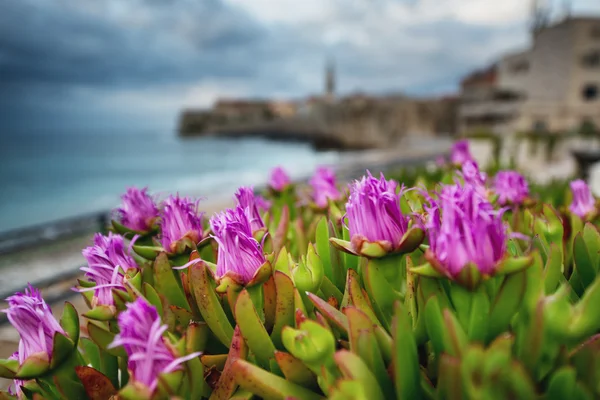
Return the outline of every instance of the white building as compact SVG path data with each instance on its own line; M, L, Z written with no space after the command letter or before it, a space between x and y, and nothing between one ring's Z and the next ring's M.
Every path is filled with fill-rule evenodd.
M509 133L517 131L546 130L559 132L576 129L586 121L590 121L600 128L600 17L571 17L553 25L541 29L533 35L533 44L530 49L505 56L490 68L469 75L462 83L461 104L459 108L459 130L464 133L480 130L488 130L500 133Z

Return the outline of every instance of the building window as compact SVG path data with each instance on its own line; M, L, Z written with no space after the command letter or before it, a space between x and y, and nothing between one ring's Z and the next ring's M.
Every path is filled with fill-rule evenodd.
M594 50L583 55L581 60L584 67L592 68L600 66L600 50Z
M582 98L586 101L593 101L597 99L598 97L598 86L595 84L587 84L583 87L582 92Z
M525 73L529 71L529 62L525 60L520 60L515 62L510 65L510 71L514 74L516 74Z
M546 132L547 130L547 125L545 120L541 119L536 119L533 124L533 131L536 132Z

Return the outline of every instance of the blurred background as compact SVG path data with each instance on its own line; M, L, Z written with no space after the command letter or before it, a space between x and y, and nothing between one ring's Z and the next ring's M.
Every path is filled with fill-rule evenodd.
M282 164L294 179L306 179L318 165L333 165L340 173L394 165L422 165L445 153L456 136L468 136L479 164L517 164L533 179L546 180L571 174L600 159L598 129L600 125L600 0L12 0L3 0L0 5L0 293L3 298L31 281L46 288L64 278L68 283L82 261L80 253L128 186L148 187L159 196L173 192L206 198L202 207L209 212L224 206L239 185L263 186L272 167ZM539 142L546 143L546 153L530 150ZM56 292L64 296L66 285Z
M600 2L596 0L506 0L498 3L485 0L70 0L6 0L0 6L0 232L112 208L128 185L149 186L154 193L173 192L204 196L210 201L228 198L239 184L263 184L270 168L281 163L295 178L310 174L317 164L338 164L354 159L358 150L396 147L441 151L445 144L437 138L481 129L504 133L533 129L570 129L587 120L599 125L598 86L600 82Z

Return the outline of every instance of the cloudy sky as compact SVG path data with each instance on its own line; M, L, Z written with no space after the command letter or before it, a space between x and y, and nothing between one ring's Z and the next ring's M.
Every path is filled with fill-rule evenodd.
M206 107L218 96L274 96L284 98L299 97L322 91L324 63L328 56L336 60L339 91L402 92L418 95L444 94L455 91L459 78L471 69L488 63L501 53L527 45L528 0L115 0L1 0L0 12L0 135L21 131L82 129L148 129L168 131L174 129L178 112L182 107ZM600 0L573 0L573 13L600 13ZM564 0L556 0L558 14Z

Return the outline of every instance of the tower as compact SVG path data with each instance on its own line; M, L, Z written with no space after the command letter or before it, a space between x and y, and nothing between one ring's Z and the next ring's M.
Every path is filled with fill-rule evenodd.
M551 7L547 0L532 0L531 3L530 28L532 35L535 36L548 25L550 21L551 11Z
M325 95L328 100L333 100L335 97L335 87L336 83L335 68L334 62L330 59L326 62L325 75Z

